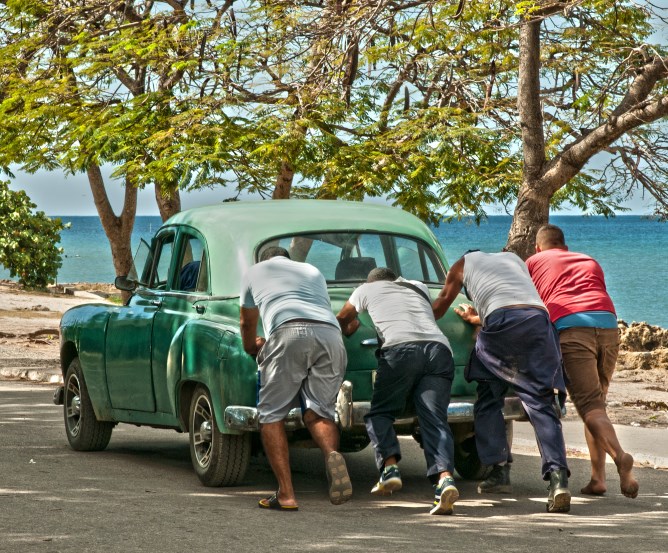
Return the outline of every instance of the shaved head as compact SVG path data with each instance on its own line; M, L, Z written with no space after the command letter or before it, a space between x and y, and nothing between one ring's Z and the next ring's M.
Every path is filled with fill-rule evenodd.
M371 270L367 278L368 283L372 282L383 281L393 281L397 279L396 275L393 271L388 268L384 267L379 267Z
M555 248L566 249L565 239L563 231L558 226L550 224L548 224L539 228L536 237L536 247L537 251L542 251Z

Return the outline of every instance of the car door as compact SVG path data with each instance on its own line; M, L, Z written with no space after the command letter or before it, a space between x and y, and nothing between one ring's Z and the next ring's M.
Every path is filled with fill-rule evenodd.
M190 319L199 317L205 310L208 297L208 274L207 257L203 239L194 229L182 228L179 232L174 257L174 272L168 286L168 290L161 299L161 305L154 319L152 335L153 352L152 359L152 372L157 412L172 413L174 405L173 396L175 391L171 386L179 380L179 375L169 373L180 368L180 360L169 359L170 351L181 353L182 330Z
M156 404L152 371L153 348L152 343L154 319L160 309L169 286L174 249L175 233L173 229L166 229L158 234L154 240L154 254L148 261L152 264L145 271L148 275L148 286L139 290L133 297L128 305L118 309L110 316L106 334L105 357L106 376L111 404L114 409L126 409L135 411L156 412Z

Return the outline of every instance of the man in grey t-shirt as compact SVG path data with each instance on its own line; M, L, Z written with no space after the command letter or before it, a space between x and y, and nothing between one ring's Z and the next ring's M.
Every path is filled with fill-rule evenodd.
M264 251L258 264L251 267L243 279L240 296L240 328L244 349L248 354L256 356L259 369L258 413L264 450L279 484L277 493L258 502L261 508L289 511L298 509L291 478L288 446L284 420L292 407L301 403L304 423L325 457L330 501L339 505L352 497L352 487L343 456L338 452L339 432L334 420L336 398L345 374L347 357L338 323L332 312L325 279L317 269L309 264L292 261L284 248L272 247ZM265 338L257 336L257 325L261 316Z
M459 496L453 477L454 467L454 440L446 419L454 370L454 365L449 342L435 323L427 288L423 283L398 279L389 268L378 268L370 271L366 283L356 289L337 316L344 334L348 336L359 327L358 313L368 311L382 343L369 413L365 417L366 428L374 448L380 479L370 492L376 495L389 495L403 486L397 463L401 460L401 449L393 426L394 420L404 412L409 398L414 403L420 426L428 477L436 487L434 503L430 514L453 514L453 505Z

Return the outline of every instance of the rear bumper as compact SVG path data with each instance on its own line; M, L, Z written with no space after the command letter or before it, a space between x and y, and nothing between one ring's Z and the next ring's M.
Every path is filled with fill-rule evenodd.
M370 402L352 402L352 384L345 380L338 395L336 407L336 421L341 430L365 429L364 416L370 411ZM240 406L228 406L224 412L224 424L228 429L238 431L258 431L260 426L258 418L258 413L256 407ZM459 397L449 403L448 412L448 423L473 423L473 409L475 397ZM528 420L524 409L518 397L506 397L503 412L505 420ZM284 422L287 431L305 428L302 418L302 413L298 407L290 411ZM413 416L395 420L395 427L404 427L413 428L418 425L417 417Z

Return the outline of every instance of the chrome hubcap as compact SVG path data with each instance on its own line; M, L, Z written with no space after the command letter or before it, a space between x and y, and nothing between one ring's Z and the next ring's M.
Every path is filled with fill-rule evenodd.
M197 462L202 468L207 468L211 460L212 445L213 437L212 424L213 418L211 405L208 399L205 395L200 395L195 404L191 419L191 427L193 446Z
M76 436L80 433L81 409L80 387L78 379L74 374L68 380L65 392L64 404L66 411L66 419L67 427L71 436Z

